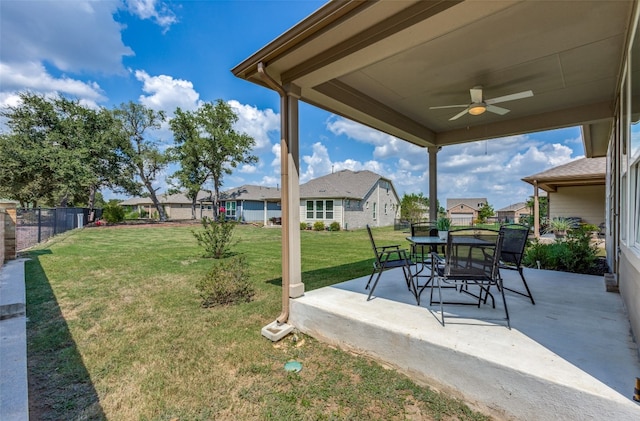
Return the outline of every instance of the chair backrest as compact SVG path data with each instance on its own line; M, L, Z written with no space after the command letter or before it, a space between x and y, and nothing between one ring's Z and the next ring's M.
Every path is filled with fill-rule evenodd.
M503 263L510 264L517 266L520 266L529 235L529 227L519 224L503 225L499 230L504 233L504 238L501 251L500 259Z
M367 224L366 226L367 230L370 240L374 254L376 258L376 261L379 262L380 257L380 253L379 253L377 248L375 244L375 240L374 240L370 226Z
M465 278L483 278L496 279L498 272L499 257L503 243L504 234L500 231L486 229L468 228L461 229L449 232L448 236L446 252L446 262L445 273L450 276Z
M432 222L418 222L411 224L411 237L422 236L433 236L437 235L437 230Z

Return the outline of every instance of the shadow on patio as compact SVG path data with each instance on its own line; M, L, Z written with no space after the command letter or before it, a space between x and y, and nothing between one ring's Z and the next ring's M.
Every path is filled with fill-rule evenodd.
M446 327L440 323L439 305L429 306L429 289L425 289L420 306L416 306L414 297L407 289L400 269L384 273L371 301L367 301L366 277L307 292L303 297L292 300L290 322L301 331L331 344L372 357L396 368L416 380L457 396L498 418L537 420L562 419L640 419L640 404L633 401L635 378L640 376L640 361L637 344L632 339L628 320L620 295L605 292L603 277L526 268L525 275L536 301L535 306L526 298L507 292L512 330L507 329L505 321L488 322L484 319L504 316L500 297L496 295L496 308L446 305ZM505 284L516 288L522 285L517 273L505 270Z

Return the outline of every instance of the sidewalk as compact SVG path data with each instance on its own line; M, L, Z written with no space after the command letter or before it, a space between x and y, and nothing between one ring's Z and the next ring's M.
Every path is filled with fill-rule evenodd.
M24 263L26 259L18 259L9 262L0 268L0 419L4 421L27 421L29 417L27 371L25 293L25 284Z

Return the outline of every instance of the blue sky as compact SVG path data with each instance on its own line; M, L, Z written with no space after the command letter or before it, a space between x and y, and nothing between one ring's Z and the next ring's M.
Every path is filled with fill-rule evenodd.
M1 0L0 5L0 106L16 105L17 92L25 90L47 94L61 93L79 99L88 106L112 107L133 100L171 116L176 107L192 110L202 103L222 99L233 107L239 118L237 129L254 137L256 145L253 153L260 158L257 164L240 168L225 178L223 190L248 183L272 186L279 184L279 98L275 92L234 77L230 69L323 5L323 1L261 0L159 2L155 0L97 1L73 0ZM532 187L519 179L584 156L579 128L565 129L446 147L438 155L438 188L441 205L447 198L468 197L486 197L495 210L524 200L532 194ZM300 104L300 166L301 182L342 169L368 169L391 179L399 195L422 192L428 196L427 151L401 140L307 105ZM172 142L171 133L166 126L152 135L168 146ZM162 193L166 188L166 179L176 168L170 167L156 183Z

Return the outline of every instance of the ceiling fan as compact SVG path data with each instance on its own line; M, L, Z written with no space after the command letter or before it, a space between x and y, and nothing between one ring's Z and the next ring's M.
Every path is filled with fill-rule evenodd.
M470 89L471 103L469 104L450 105L430 107L430 109L461 108L465 108L464 110L450 118L450 121L458 119L467 113L474 115L478 115L482 114L486 111L501 115L508 113L511 110L493 105L495 104L525 98L533 96L533 92L530 90L494 98L488 99L483 98L483 90L482 86L477 86Z

